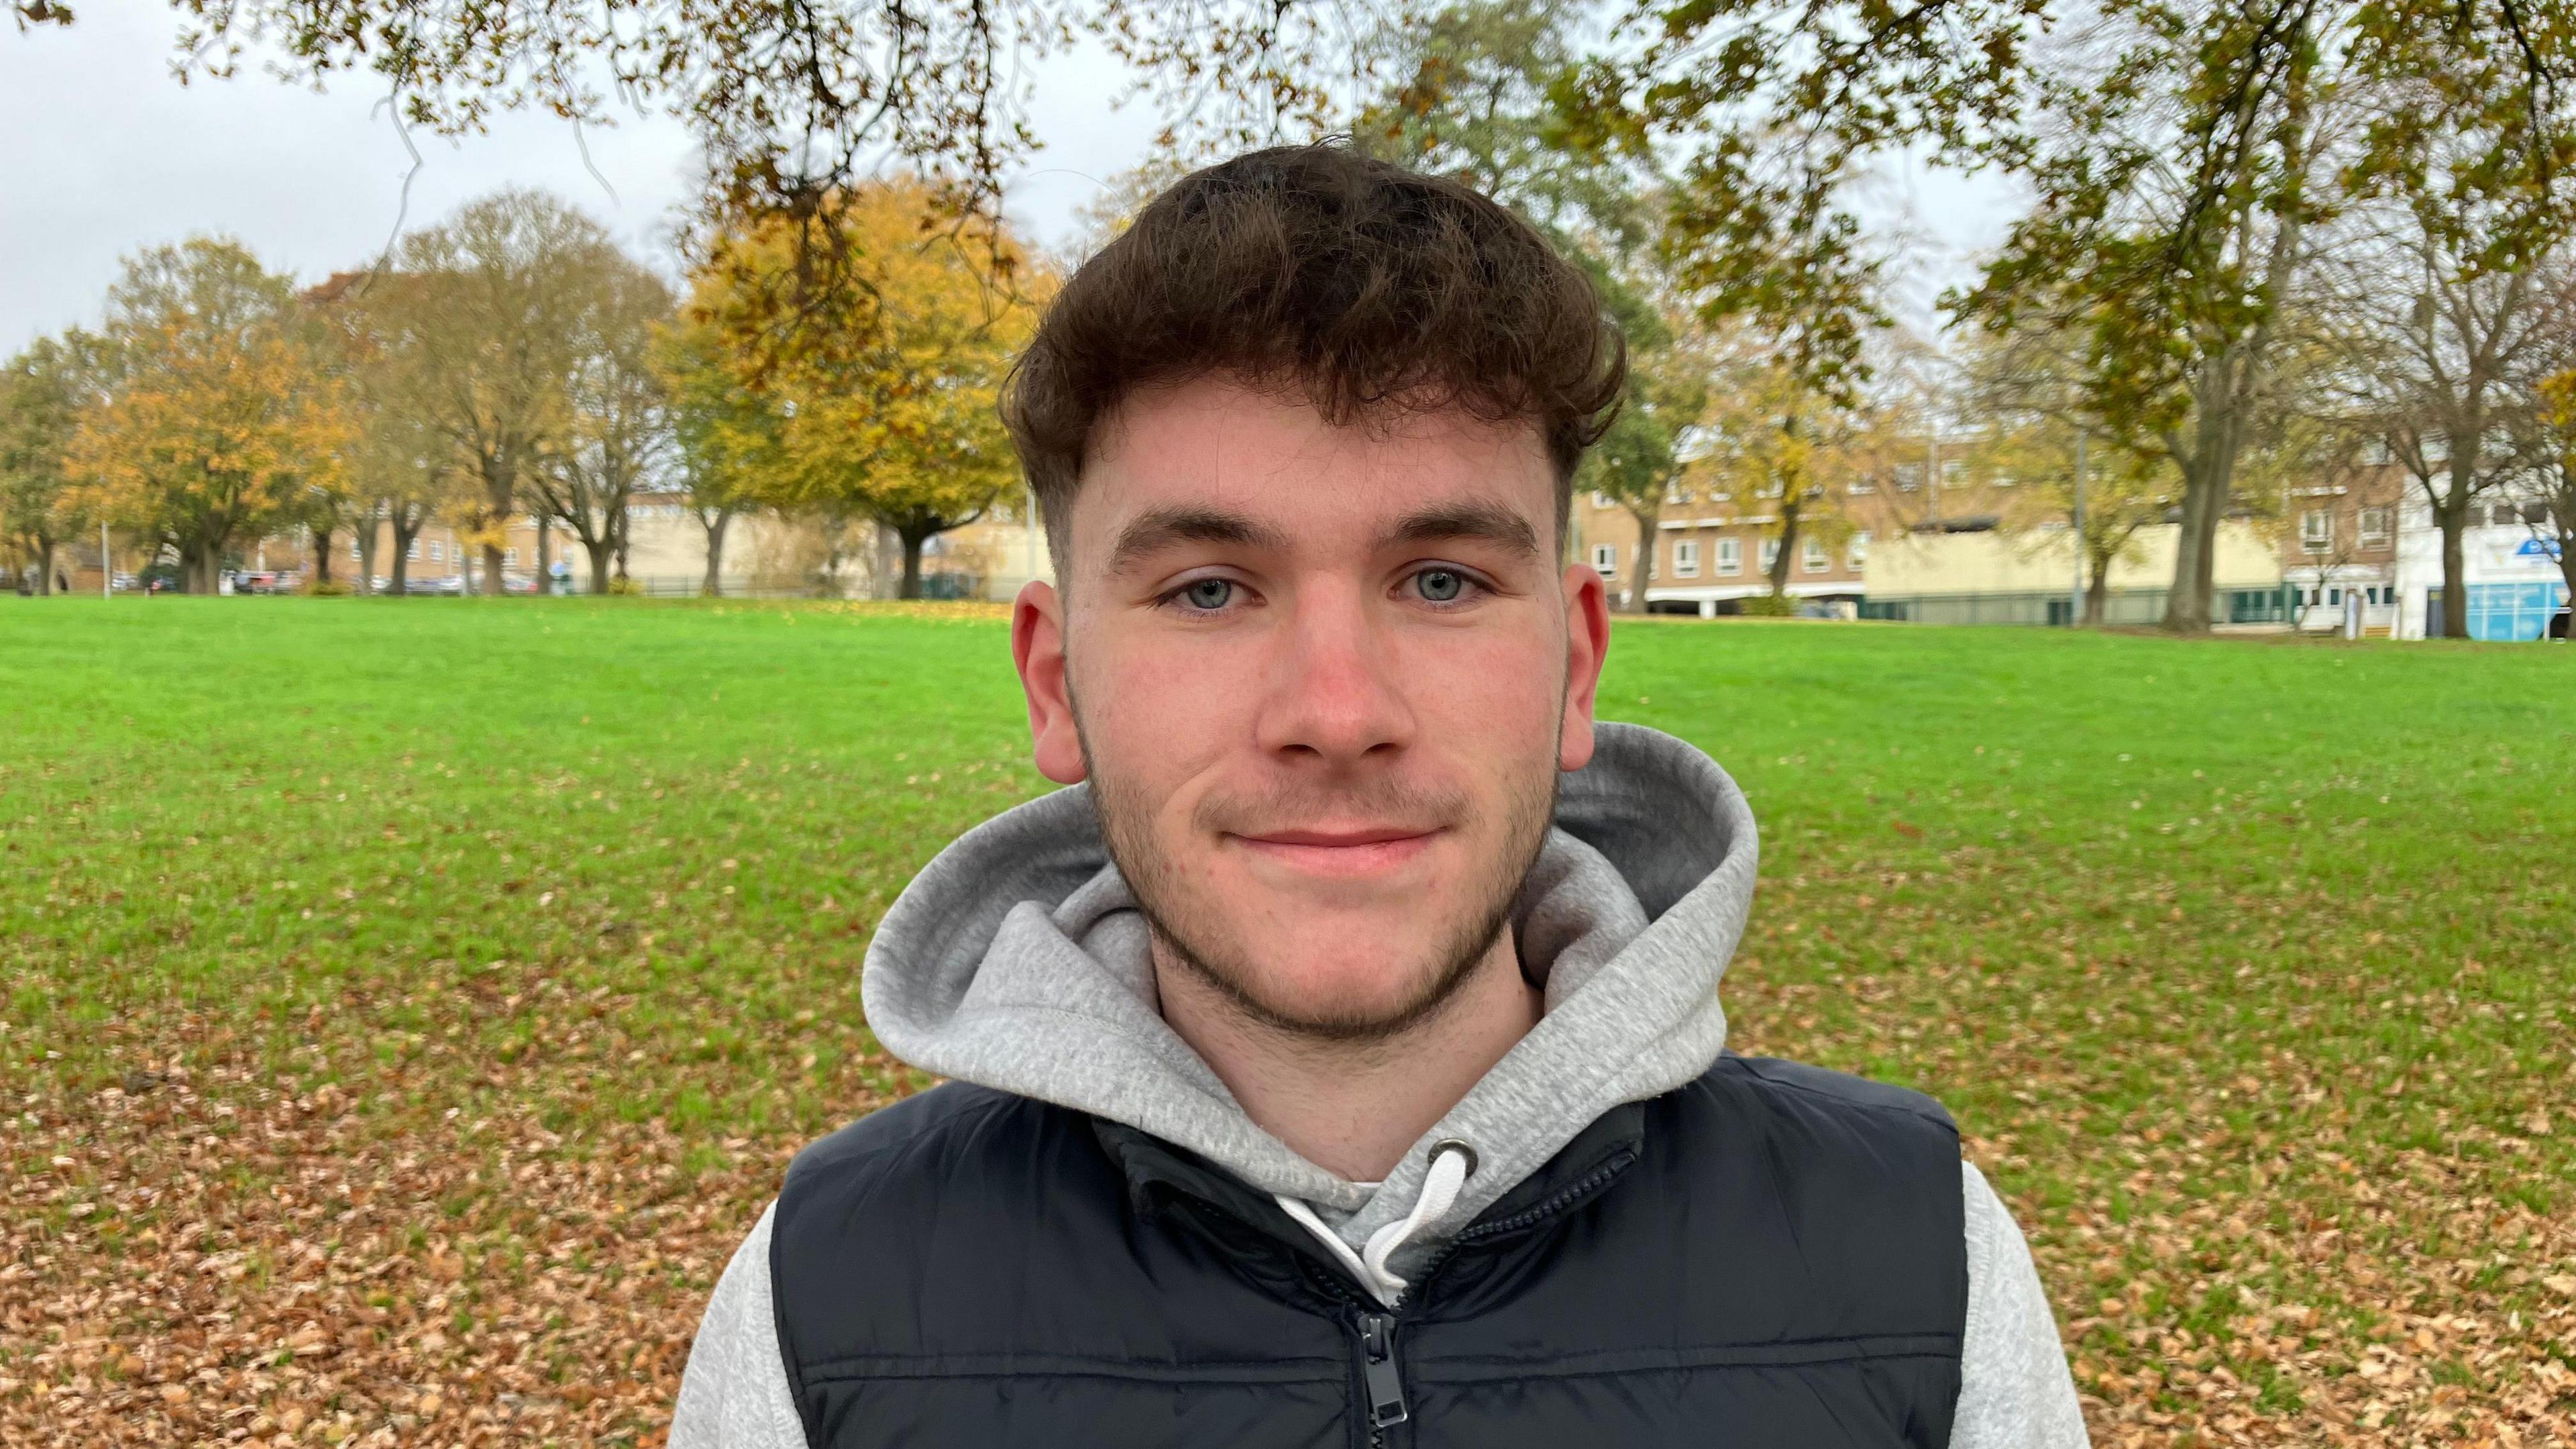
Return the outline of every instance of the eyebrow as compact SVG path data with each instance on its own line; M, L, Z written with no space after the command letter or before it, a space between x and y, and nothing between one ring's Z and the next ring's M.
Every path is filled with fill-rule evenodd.
M1284 550L1289 542L1280 531L1239 514L1203 507L1169 507L1148 511L1129 523L1120 534L1107 563L1110 574L1121 573L1163 549L1182 543L1215 543Z
M1399 545L1461 540L1482 541L1535 558L1540 554L1536 533L1523 517L1499 505L1471 503L1429 509L1407 517L1383 535L1385 545Z

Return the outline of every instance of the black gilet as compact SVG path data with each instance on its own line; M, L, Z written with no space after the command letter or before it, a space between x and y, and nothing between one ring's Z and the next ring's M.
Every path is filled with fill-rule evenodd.
M1420 1272L1399 1311L1382 1310L1267 1196L1197 1156L1127 1128L1016 1095L949 1084L880 1111L806 1149L791 1166L775 1212L771 1263L779 1338L792 1391L813 1449L1199 1446L1460 1449L1946 1447L1958 1392L1967 1285L1957 1131L1939 1104L1913 1093L1791 1063L1731 1056L1679 1091L1612 1110L1489 1209Z

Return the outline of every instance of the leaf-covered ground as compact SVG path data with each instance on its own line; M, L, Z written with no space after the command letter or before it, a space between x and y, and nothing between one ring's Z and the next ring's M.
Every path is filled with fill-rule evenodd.
M571 601L28 600L0 618L0 1230L0 1443L437 1444L658 1443L702 1296L797 1145L921 1082L876 1051L860 1020L857 963L872 922L921 861L974 820L1035 791L1001 626L990 612ZM1727 990L1738 1046L1868 1072L1941 1094L2031 1232L2102 1444L2576 1444L2576 657L2561 649L2170 641L1998 630L1640 623L1621 629L1604 710L1688 735L1738 773L1764 822L1764 896Z

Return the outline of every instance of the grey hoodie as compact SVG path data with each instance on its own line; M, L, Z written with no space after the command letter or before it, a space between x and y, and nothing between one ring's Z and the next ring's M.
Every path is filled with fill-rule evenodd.
M1357 1251L1380 1229L1415 1213L1434 1143L1455 1139L1474 1147L1478 1166L1441 1211L1418 1214L1390 1266L1401 1274L1539 1167L1607 1109L1670 1091L1705 1072L1726 1045L1718 986L1744 926L1756 878L1756 829L1744 795L1710 759L1682 741L1636 726L1602 725L1594 762L1564 780L1553 830L1513 910L1523 966L1544 988L1543 1019L1377 1184L1352 1183L1316 1165L1251 1121L1218 1077L1159 1017L1145 923L1102 844L1087 789L1074 786L1016 808L966 834L930 863L889 911L867 953L862 993L870 1025L891 1053L919 1068L1119 1121L1196 1152L1286 1203ZM2053 1320L2017 1226L1978 1171L1962 1163L1970 1294L1954 1449L2066 1449L2087 1441ZM796 1449L804 1443L772 1323L765 1212L720 1279L691 1353L672 1427L671 1449Z

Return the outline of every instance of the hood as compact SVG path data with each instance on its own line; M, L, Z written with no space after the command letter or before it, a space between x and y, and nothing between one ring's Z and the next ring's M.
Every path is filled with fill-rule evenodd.
M869 1025L889 1052L918 1068L1120 1122L1210 1159L1258 1189L1305 1203L1354 1248L1412 1211L1422 1192L1431 1144L1454 1138L1474 1148L1477 1170L1412 1239L1425 1248L1458 1231L1612 1107L1666 1093L1706 1072L1726 1043L1718 986L1744 926L1756 878L1756 828L1746 799L1725 772L1692 745L1645 727L1603 723L1592 763L1562 780L1554 827L1512 910L1524 970L1544 988L1544 1016L1378 1184L1357 1184L1316 1165L1252 1122L1217 1076L1158 1015L1146 923L1104 846L1087 786L1068 787L1008 811L962 836L924 868L885 916L866 954L862 994Z

